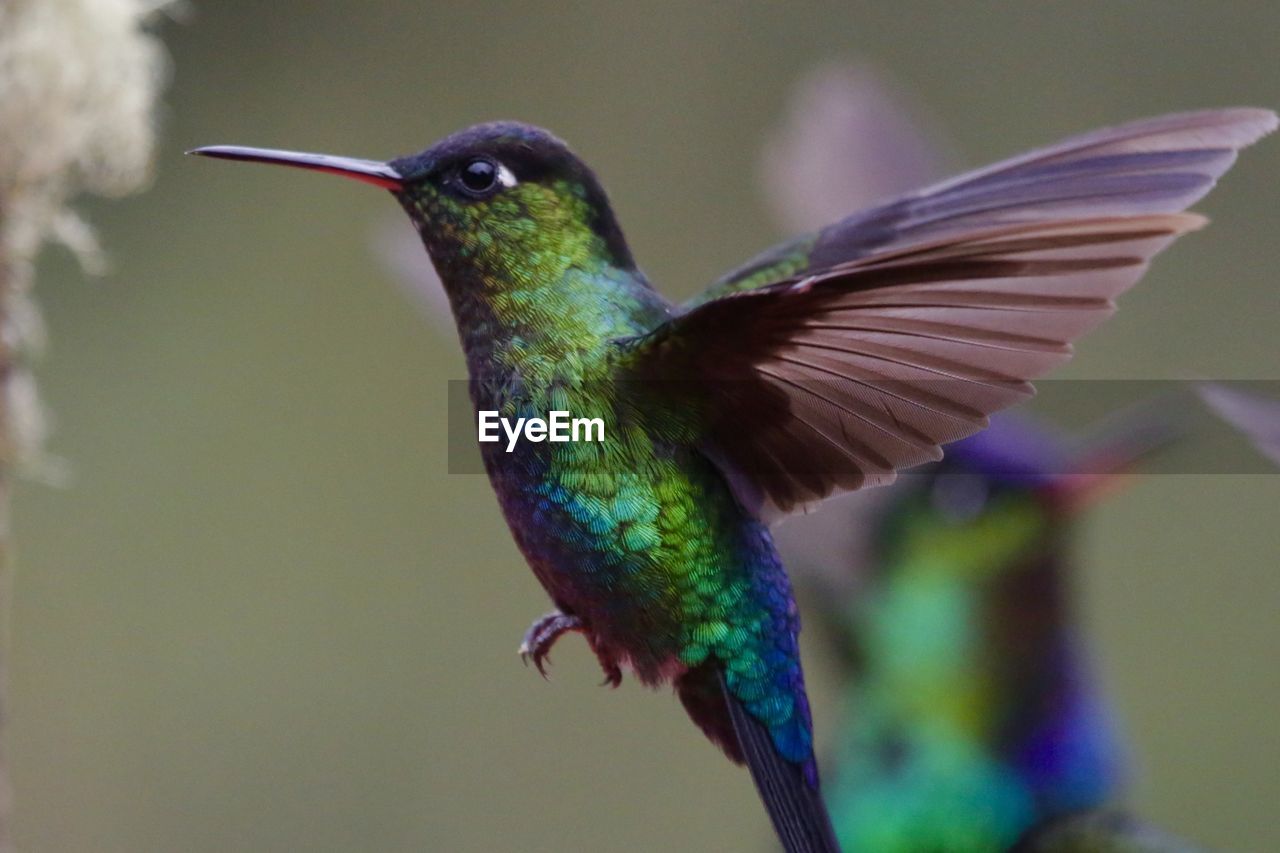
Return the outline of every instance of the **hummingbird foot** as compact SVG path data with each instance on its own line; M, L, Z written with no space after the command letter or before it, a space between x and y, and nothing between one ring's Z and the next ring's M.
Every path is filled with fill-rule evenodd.
M597 653L598 660L605 674L605 679L601 682L600 686L608 686L612 688L617 688L621 684L623 677L621 668L616 663L606 659L605 657Z
M544 679L548 677L545 666L549 661L549 654L552 647L562 634L572 631L586 633L585 627L579 618L556 610L545 615L533 623L525 634L518 651L523 662L528 665L531 661ZM606 677L601 686L608 685L615 688L621 684L623 676L621 668L602 653L591 643Z
M544 663L549 662L548 656L552 647L562 634L572 631L584 632L584 626L579 618L557 610L544 615L533 623L525 633L518 652L523 662L528 665L530 660L543 678L548 678Z

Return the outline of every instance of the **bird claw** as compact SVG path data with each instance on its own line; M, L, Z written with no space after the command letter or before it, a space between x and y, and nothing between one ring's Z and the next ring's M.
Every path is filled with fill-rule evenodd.
M583 624L578 617L565 614L558 610L547 614L535 621L526 632L518 650L519 654L526 667L531 661L543 679L548 678L544 662L549 662L548 656L552 646L561 635L570 631L584 631Z
M600 686L608 686L615 689L622 683L623 677L620 667L615 663L607 663L603 660L599 660L605 675L605 679L601 682Z
M547 614L535 621L525 633L518 651L523 663L527 666L531 661L541 676L547 680L546 664L550 662L549 654L552 647L562 634L572 631L585 633L585 627L579 618L557 610ZM606 678L601 682L601 686L619 687L623 679L622 670L616 663L601 656L597 650L597 656Z

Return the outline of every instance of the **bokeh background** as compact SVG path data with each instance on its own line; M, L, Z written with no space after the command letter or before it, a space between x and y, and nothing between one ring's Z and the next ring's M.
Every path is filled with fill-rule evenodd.
M17 790L17 841L27 851L768 850L773 842L747 776L701 739L668 693L599 689L597 664L576 638L559 645L550 684L519 665L514 647L547 601L514 548L484 478L446 473L446 380L463 376L457 342L428 323L371 257L370 234L395 206L383 193L319 176L182 158L192 145L232 142L381 157L407 153L476 120L513 117L548 126L569 140L601 172L646 271L670 293L682 297L778 237L761 201L756 166L761 138L783 110L790 86L819 61L871 60L949 132L959 165L976 165L1082 129L1167 110L1233 104L1280 105L1280 5L1260 2L961 4L561 4L219 0L194 4L187 21L163 29L175 61L157 180L149 194L88 208L115 260L107 278L87 284L67 256L46 256L39 281L54 346L39 375L60 426L51 447L75 466L69 488L21 487L14 520L20 559L14 606L8 739ZM1082 614L1139 762L1132 803L1162 825L1223 850L1280 850L1280 667L1279 476L1163 475L1145 478L1089 518L1080 548ZM1252 149L1203 206L1215 225L1178 244L1067 369L1071 378L1278 378L1276 282L1280 139ZM808 658L820 736L830 716L830 665L812 641Z

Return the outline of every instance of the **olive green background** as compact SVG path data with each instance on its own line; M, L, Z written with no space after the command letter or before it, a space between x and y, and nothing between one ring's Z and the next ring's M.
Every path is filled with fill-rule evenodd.
M206 0L184 23L163 28L175 61L156 185L144 196L89 207L115 262L106 280L86 283L65 255L50 253L38 282L54 344L39 377L60 425L52 448L75 464L70 488L21 487L14 522L20 560L14 606L7 744L17 788L17 838L24 851L770 850L772 842L747 776L701 739L668 693L598 689L598 666L575 637L558 647L550 684L520 666L514 652L522 631L548 604L514 547L483 477L446 474L446 380L463 375L456 342L422 317L370 257L370 232L395 209L385 193L321 176L182 158L183 148L226 141L381 157L407 153L473 121L512 117L543 124L569 139L603 176L646 271L671 294L684 295L775 239L754 175L759 144L795 80L818 61L853 57L876 62L951 132L960 163L975 165L1075 131L1161 111L1228 104L1280 105L1280 5L1265 2L710 4L561 4ZM1224 850L1280 850L1278 476L1157 476L1143 480L1090 516L1081 537L1083 618L1136 755L1133 803L1163 825ZM1215 225L1173 249L1063 374L1074 378L1277 378L1280 138L1248 152L1203 208ZM832 671L816 646L807 657L820 736L830 736Z

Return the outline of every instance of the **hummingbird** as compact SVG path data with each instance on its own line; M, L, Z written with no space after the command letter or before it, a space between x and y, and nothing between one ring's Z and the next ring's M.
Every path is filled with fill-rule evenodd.
M541 672L552 644L569 631L582 634L615 687L626 669L645 685L671 684L690 717L732 760L746 764L786 851L837 851L814 759L813 728L798 649L799 613L768 525L839 493L891 482L897 470L941 458L940 446L982 430L989 414L1030 397L1029 381L1069 359L1072 342L1112 314L1114 297L1137 282L1155 254L1205 220L1186 212L1234 162L1238 150L1276 128L1274 112L1241 108L1164 116L1087 134L903 196L767 250L679 306L662 297L638 267L599 178L559 138L530 124L502 121L466 128L414 155L383 161L234 146L196 148L199 155L289 166L348 177L390 191L412 220L444 284L464 351L474 408L515 419L561 410L606 422L605 442L524 442L519 454L482 442L481 457L511 534L555 608L529 627L520 648Z
M1027 850L1047 849L1048 839L1079 832L1087 815L1092 839L1140 826L1131 816L1102 819L1121 791L1126 755L1090 662L1072 601L1072 542L1078 517L1119 484L1139 460L1176 438L1178 420L1149 401L1108 420L1107 428L1072 447L1036 423L1008 412L995 418L988 430L951 445L943 461L891 487L876 507L823 524L860 525L873 531L862 549L833 556L810 531L787 531L781 547L812 585L826 580L822 623L848 665L848 683L827 798L838 837L848 851L1001 851L1021 841ZM857 578L837 594L830 573L840 567ZM1063 849L1105 850L1126 848L1098 846Z

